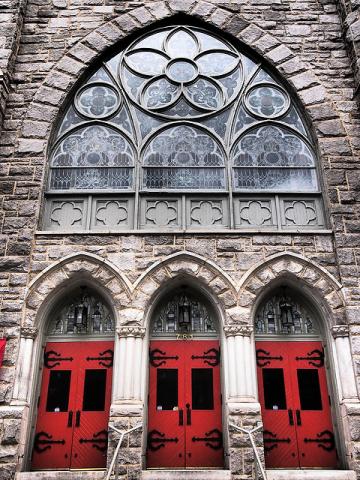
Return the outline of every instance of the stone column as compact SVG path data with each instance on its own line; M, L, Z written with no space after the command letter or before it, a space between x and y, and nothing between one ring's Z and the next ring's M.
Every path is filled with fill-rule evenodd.
M336 325L331 328L331 332L335 342L338 369L341 388L341 400L346 401L358 401L358 396L354 371L354 367L352 361L349 336L349 327L346 325Z
M20 334L20 344L16 375L13 396L13 400L17 403L27 403L29 396L29 392L31 372L33 364L33 349L34 341L38 333L38 329L33 327L21 327Z
M144 327L134 326L122 326L117 329L119 341L119 357L114 376L114 403L133 403L142 402L141 387L143 359L143 343L146 330Z
M229 401L242 402L254 402L257 396L256 387L256 375L255 356L253 342L253 325L225 325L224 330L226 341L226 363L225 368L228 373L227 377L228 381L227 389L228 393Z

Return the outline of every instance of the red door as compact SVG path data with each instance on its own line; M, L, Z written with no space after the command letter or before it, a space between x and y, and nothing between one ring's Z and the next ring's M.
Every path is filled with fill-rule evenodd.
M113 360L113 342L75 342L69 343L53 342L46 345L44 356L44 365L41 391L38 408L38 417L33 449L32 468L37 469L102 468L106 467L107 435L107 429L111 397L112 370Z
M148 468L157 467L185 468L200 467L223 468L222 424L221 419L220 356L219 345L217 341L152 341L150 347L149 410L148 419L147 464Z
M271 468L306 467L318 467L333 468L337 466L337 457L334 438L324 363L324 351L320 342L256 342L256 351L259 391L259 397L262 408L262 414L264 426L264 444L266 467Z

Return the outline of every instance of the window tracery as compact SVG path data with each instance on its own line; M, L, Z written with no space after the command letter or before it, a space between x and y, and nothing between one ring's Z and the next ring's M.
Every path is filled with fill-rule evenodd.
M260 336L263 335L273 335L300 336L319 335L319 329L317 320L314 314L304 303L285 287L282 287L279 291L275 292L272 297L268 299L260 305L256 313L255 320L255 333Z
M67 304L55 312L52 317L48 329L48 336L81 336L86 335L101 336L114 335L115 329L115 324L114 319L109 309L103 301L95 294L89 291L86 287L82 287L81 292L77 294L67 302Z
M52 230L141 229L161 228L172 229L217 228L223 229L263 227L277 229L294 228L294 221L287 218L296 218L295 226L302 228L323 228L324 220L314 150L310 136L293 100L284 87L263 65L237 49L232 44L209 31L193 26L169 27L148 33L108 60L78 89L59 126L50 157L50 169L44 223L44 229ZM172 222L166 222L150 208L152 217L147 218L149 206L155 202L154 194L159 202L172 208ZM202 221L193 220L191 212L206 201ZM105 222L99 219L100 208L103 216L104 203L110 205ZM76 211L76 219L69 221L66 214L71 205ZM296 207L297 215L288 212L290 202L303 202ZM121 205L121 221L116 205ZM315 213L309 220L309 210Z
M184 288L177 292L171 297L161 304L155 313L152 323L152 336L169 336L171 337L180 335L194 335L215 336L217 331L215 321L207 306L198 298L189 292Z

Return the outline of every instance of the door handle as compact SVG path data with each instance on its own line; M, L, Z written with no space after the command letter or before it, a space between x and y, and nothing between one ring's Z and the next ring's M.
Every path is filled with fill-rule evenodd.
M73 411L70 410L68 414L68 420L67 427L72 427L73 417Z
M187 412L186 410L187 416L187 425L191 425L191 413L190 404L188 404L190 403L186 404L186 406Z
M297 425L300 426L302 425L301 418L301 414L300 410L296 410L296 413Z
M181 408L179 411L179 426L182 426L183 424L183 411Z
M290 425L294 425L294 422L293 413L291 409L288 410L289 423Z
M80 422L81 412L79 409L76 413L75 427L80 427Z

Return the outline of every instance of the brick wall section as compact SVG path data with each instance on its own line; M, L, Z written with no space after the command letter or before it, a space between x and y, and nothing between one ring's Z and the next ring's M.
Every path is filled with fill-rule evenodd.
M325 268L341 282L347 303L347 319L352 324L354 353L360 378L359 278L360 244L359 192L360 188L359 142L359 113L354 99L354 78L343 35L340 16L333 0L314 1L286 0L203 1L185 0L130 2L115 0L28 0L23 27L20 33L23 1L2 1L18 28L12 38L9 30L2 25L8 55L2 68L9 70L19 37L20 42L10 88L1 138L0 165L1 214L0 219L0 287L2 295L0 315L0 325L5 327L8 340L4 364L1 374L0 404L7 405L11 398L19 330L26 287L31 279L54 261L79 250L91 252L110 260L133 281L156 260L181 250L192 251L212 260L237 281L251 267L273 253L291 251L313 260ZM308 118L314 122L323 171L326 202L333 234L314 235L306 234L217 236L201 235L163 235L141 236L103 235L35 236L41 209L43 183L46 170L46 143L49 137L49 127L57 116L59 106L77 77L93 59L128 33L180 11L187 12L237 37L263 54L289 81L298 92ZM3 427L0 463L14 465L16 452L13 445L6 444ZM358 431L353 440L360 441L360 435Z

